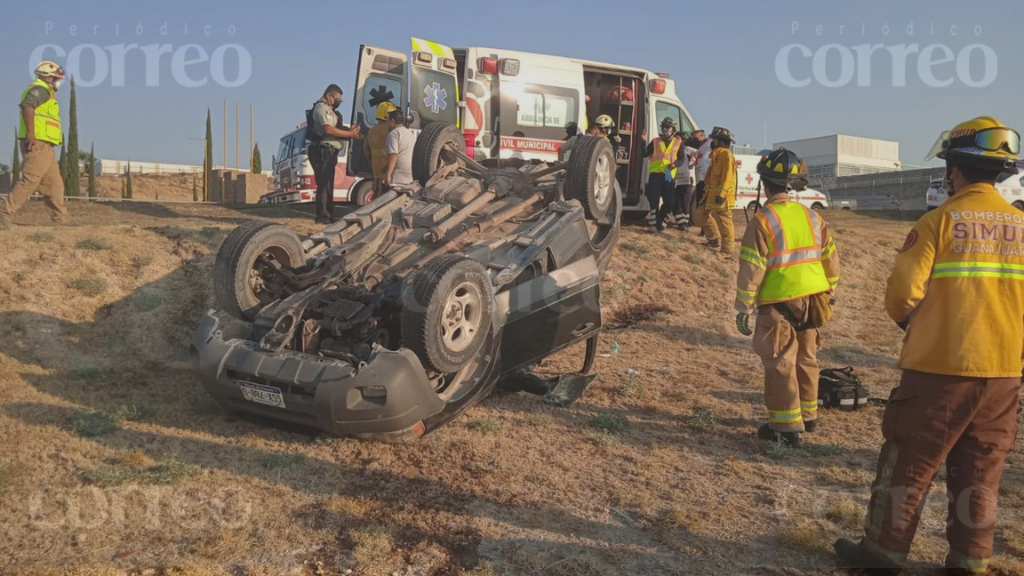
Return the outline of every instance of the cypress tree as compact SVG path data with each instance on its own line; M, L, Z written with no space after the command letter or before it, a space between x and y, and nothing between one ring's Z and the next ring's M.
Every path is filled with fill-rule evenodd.
M130 161L128 161L128 171L125 190L127 200L133 198L133 193L132 178Z
M122 199L127 198L126 193L126 180L123 176L121 182L121 197Z
M194 174L193 173L192 192L192 198L193 202L197 202L198 200L198 194L196 178Z
M262 168L262 161L259 147L257 142L254 147L252 153L251 172L254 174L261 174Z
M81 196L79 143L77 121L77 109L75 80L73 75L70 80L69 121L69 128L68 137L65 143L68 154L67 176L65 182L66 196Z
M91 198L95 198L98 196L95 179L96 161L94 150L94 142L91 146L89 157L87 162L88 176L87 174L88 184L88 196Z
M203 201L208 201L209 199L211 172L213 168L213 142L211 118L210 109L208 108L207 113L206 124L204 170Z
M17 131L15 131L14 147L12 157L11 169L12 173L12 184L17 182L20 178L21 172L21 164L20 143L17 137Z

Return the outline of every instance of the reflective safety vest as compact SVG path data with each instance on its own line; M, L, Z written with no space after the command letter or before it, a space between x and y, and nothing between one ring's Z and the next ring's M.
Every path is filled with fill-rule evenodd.
M667 146L665 142L662 138L658 138L655 143L649 164L649 172L653 174L656 173L664 173L669 166L671 166L671 178L675 179L677 170L674 164L677 160L681 147L679 139L675 138L670 139Z
M52 89L42 80L37 78L23 93L21 98L22 102L31 89L36 86L40 86L46 89L50 97L47 101L35 108L34 115L34 135L37 140L59 146L63 144L63 135L58 102ZM23 114L19 114L19 122L18 139L24 139L27 135L27 129Z
M769 254L764 262L765 274L757 295L758 302L787 301L827 291L831 288L822 264L824 240L821 236L821 224L816 213L796 202L767 203L755 217L767 240Z

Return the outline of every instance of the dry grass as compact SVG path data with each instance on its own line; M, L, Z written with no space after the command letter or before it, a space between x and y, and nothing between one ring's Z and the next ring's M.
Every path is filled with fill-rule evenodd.
M831 573L835 566L826 546L837 535L855 536L881 442L879 409L822 413L822 427L803 446L771 459L754 434L765 418L759 361L732 325L735 263L698 247L696 236L672 230L657 236L627 224L601 289L606 320L626 320L601 341L595 372L601 375L587 395L571 407L557 410L526 394L496 394L445 428L415 444L392 446L324 436L229 416L209 399L190 369L188 349L200 313L215 305L209 286L217 243L242 219L271 218L304 233L314 229L308 216L290 209L71 204L73 225L54 231L40 202L31 202L0 237L0 438L0 573L96 575L150 570L173 576L361 574L516 576L747 574L767 565L795 574ZM843 282L833 322L823 332L822 365L854 364L874 396L884 397L899 378L894 363L901 335L879 308L888 267L910 224L878 215L828 214L843 261ZM1003 474L996 563L1006 573L1024 574L1019 534L1024 523L1024 460L1016 455ZM940 529L919 531L913 561L940 564L947 549ZM583 350L579 345L548 360L537 371L546 376L578 370ZM101 521L102 501L121 503L126 521ZM224 335L243 334L242 324L224 319ZM77 248L91 239L110 249ZM105 434L81 436L99 422ZM75 283L88 277L102 288ZM71 503L79 518L66 516Z

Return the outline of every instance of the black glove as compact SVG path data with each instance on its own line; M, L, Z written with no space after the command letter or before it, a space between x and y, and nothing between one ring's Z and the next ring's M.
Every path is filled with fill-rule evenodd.
M738 313L736 317L736 326L738 331L745 336L750 336L753 334L753 330L749 326L749 314L745 313Z

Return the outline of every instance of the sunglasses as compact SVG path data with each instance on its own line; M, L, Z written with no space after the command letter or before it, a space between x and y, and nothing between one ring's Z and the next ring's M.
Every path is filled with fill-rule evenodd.
M975 147L985 151L992 152L1004 151L1015 155L1020 153L1020 134L1011 128L1001 127L994 127L980 130L973 134L952 138L943 143L943 148Z

